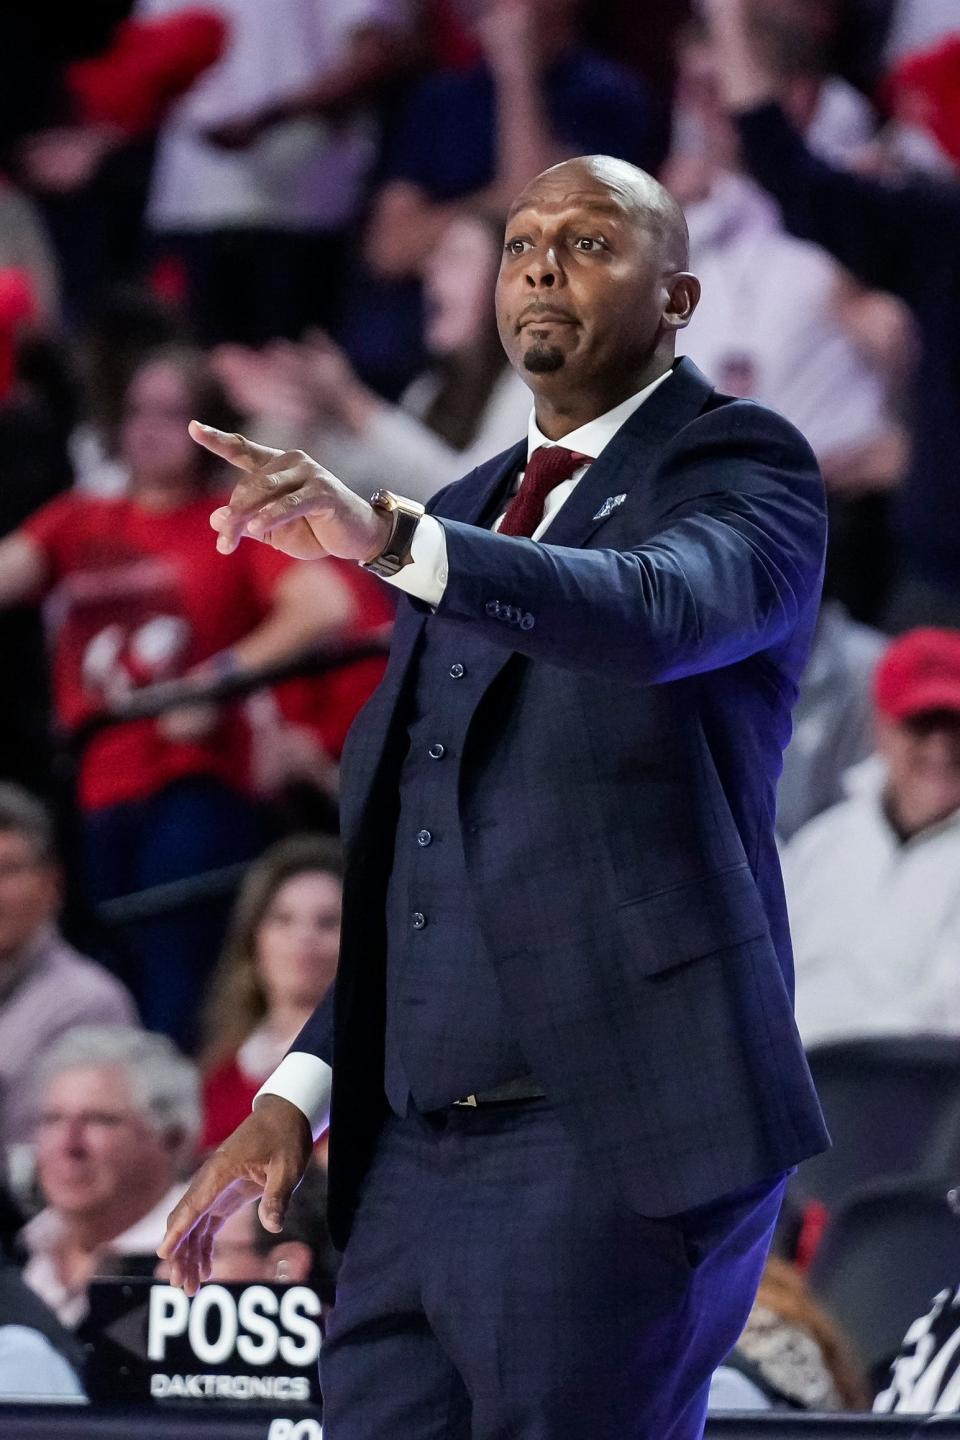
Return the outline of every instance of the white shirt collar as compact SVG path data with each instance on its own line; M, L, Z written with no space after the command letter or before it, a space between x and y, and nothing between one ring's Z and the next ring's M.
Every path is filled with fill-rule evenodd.
M616 433L640 405L674 372L670 368L640 391L610 410L574 430L557 441L553 441L544 436L537 425L535 410L531 410L528 430L527 460L540 446L551 446L556 444L596 459Z
M64 1231L62 1215L48 1206L32 1218L18 1233L29 1255L23 1271L26 1282L69 1328L75 1326L85 1317L87 1310L86 1284L69 1290L61 1275L56 1253ZM163 1236L167 1215L184 1193L186 1186L182 1181L174 1185L149 1212L120 1235L102 1247L103 1254L126 1255L152 1254Z

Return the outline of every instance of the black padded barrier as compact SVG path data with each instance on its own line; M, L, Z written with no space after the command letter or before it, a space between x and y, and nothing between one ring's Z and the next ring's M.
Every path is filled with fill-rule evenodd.
M222 1406L201 1408L190 1406L105 1408L69 1405L0 1405L0 1437L16 1440L133 1440L322 1440L320 1419L301 1409L294 1412ZM708 1423L705 1440L960 1440L960 1416L920 1416L818 1415L767 1412L715 1417Z

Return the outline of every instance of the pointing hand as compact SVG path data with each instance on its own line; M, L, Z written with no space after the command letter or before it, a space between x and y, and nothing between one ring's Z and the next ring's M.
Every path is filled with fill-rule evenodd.
M223 432L191 420L188 432L195 441L243 472L227 504L211 514L211 525L218 533L217 547L223 554L230 554L245 536L262 541L296 558L309 559L330 555L362 562L379 554L389 539L391 522L300 449L283 451L257 444L241 435Z

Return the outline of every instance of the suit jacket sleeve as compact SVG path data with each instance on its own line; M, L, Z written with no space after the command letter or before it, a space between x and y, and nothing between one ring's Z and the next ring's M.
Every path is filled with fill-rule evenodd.
M626 550L569 548L503 536L443 518L450 575L437 613L450 620L481 627L487 639L530 657L573 668L613 674L649 685L725 666L784 642L820 591L826 533L823 489L813 454L801 435L783 418L749 402L737 402L703 414L666 450L655 480L658 494L677 497L662 513L661 527L642 544Z
M290 1047L288 1054L299 1053L307 1053L315 1055L329 1065L333 1064L333 1013L334 985L331 985L326 994L317 1006Z
M332 987L323 1001L319 1004L284 1057L254 1097L254 1108L262 1095L278 1095L299 1108L309 1121L314 1139L318 1138L328 1125L332 1082L332 1031L333 1001Z

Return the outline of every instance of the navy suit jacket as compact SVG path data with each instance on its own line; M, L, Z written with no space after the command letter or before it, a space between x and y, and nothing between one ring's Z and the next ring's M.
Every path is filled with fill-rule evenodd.
M792 1014L792 960L774 832L775 790L799 679L812 640L826 541L823 486L809 445L785 419L753 403L721 397L685 358L592 463L540 541L500 536L485 528L506 481L526 462L524 441L440 493L430 507L445 528L450 575L436 616L461 631L465 663L484 683L460 763L460 813L469 882L509 1023L534 1073L594 1161L638 1211L655 1217L675 1213L784 1171L828 1142ZM342 829L347 861L340 967L333 1002L320 1007L292 1048L335 1058L331 1123L330 1224L342 1246L382 1122L386 887L393 851L406 691L427 606L402 599L385 678L351 730L343 760Z

